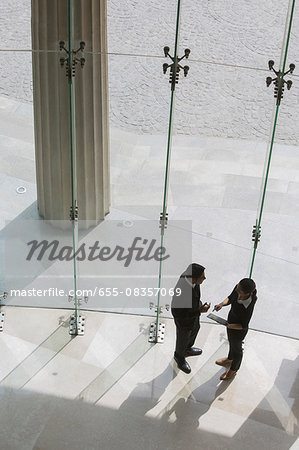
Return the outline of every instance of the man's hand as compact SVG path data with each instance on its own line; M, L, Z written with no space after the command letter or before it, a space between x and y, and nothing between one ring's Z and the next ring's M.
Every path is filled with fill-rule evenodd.
M221 302L220 304L214 306L213 312L214 311L219 311L222 307L223 306Z
M229 322L226 326L228 327L226 328L238 330L242 330L243 329L241 324L229 324Z
M211 305L211 304L206 302L202 307L201 305L200 312L204 313L208 311Z

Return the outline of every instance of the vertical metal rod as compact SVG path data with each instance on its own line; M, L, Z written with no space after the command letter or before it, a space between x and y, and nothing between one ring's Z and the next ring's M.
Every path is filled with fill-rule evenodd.
M73 213L72 228L73 254L75 255L76 252L78 237L78 223L75 216L77 203L77 177L76 154L76 146L75 123L76 116L75 111L75 100L74 96L75 92L75 82L72 75L73 56L72 51L73 42L72 41L72 32L74 24L74 8L72 0L68 0L68 46L69 68L68 80L69 98L70 129L70 151L71 173L71 188L72 210ZM73 262L74 286L75 325L76 323L76 335L78 332L79 310L78 311L79 306L77 294L77 265L75 256L74 255Z

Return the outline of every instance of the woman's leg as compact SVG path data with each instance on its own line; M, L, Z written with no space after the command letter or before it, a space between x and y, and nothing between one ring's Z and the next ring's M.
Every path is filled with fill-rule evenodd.
M233 361L232 362L230 369L233 371L238 371L240 367L242 361L243 355L243 346L242 348L243 341L248 331L249 330L235 330L227 329L227 333L229 342L229 350L228 359Z

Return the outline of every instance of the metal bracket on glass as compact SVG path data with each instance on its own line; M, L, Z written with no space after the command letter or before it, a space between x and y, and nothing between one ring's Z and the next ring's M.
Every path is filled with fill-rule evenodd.
M257 220L256 223L253 227L252 236L252 240L254 243L254 248L257 248L258 242L260 241L261 233L261 227L258 227Z
M8 292L4 291L1 295L0 293L0 307L1 305L3 300L5 300L8 296Z
M69 333L71 335L84 335L85 327L85 317L80 315L77 317L77 321L75 314L72 314L70 318L70 322Z
M60 41L59 44L60 51L64 51L65 52L67 56L65 57L60 58L60 63L61 67L65 67L66 69L66 76L70 79L75 76L76 69L76 65L79 63L82 69L84 66L85 62L85 58L81 57L79 58L75 55L79 52L83 53L85 46L85 42L81 41L78 49L69 51L65 46L65 41ZM71 64L70 62L71 59Z
M84 296L82 300L82 298L78 298L77 300L77 304L80 306L83 302L84 301L86 303L88 303L88 296ZM69 295L68 297L68 301L70 302L74 301L74 296Z
M177 57L176 58L176 62L174 57L172 57L169 53L170 48L167 46L164 47L164 53L165 57L169 57L173 62L172 64L163 63L163 73L166 74L168 69L169 68L170 68L170 72L169 81L171 83L172 89L174 89L176 84L178 84L180 71L182 68L185 78L187 75L189 70L189 66L185 65L186 66L182 66L178 63L184 58L188 59L189 56L191 51L188 48L184 50L184 54L181 58Z
M0 332L3 331L4 322L5 314L4 312L0 311ZM8 295L8 291L7 293L6 291L1 294L0 295L0 307L2 303L2 301L6 299Z
M4 312L0 312L0 332L4 331L3 330L4 322L5 314Z
M78 208L77 201L75 201L75 204L74 209L72 205L70 208L70 221L78 221Z
M150 327L149 336L149 342L153 342L162 343L164 342L165 334L165 324L161 323L159 323L158 327L157 340L156 337L156 323L151 323Z
M163 212L161 212L160 215L159 228L164 231L167 227L168 217L168 213L164 213L166 214L163 216Z
M287 85L287 89L290 90L292 85L292 81L291 80L285 81L283 77L289 73L292 74L295 68L295 64L291 64L289 65L289 69L287 72L283 73L279 70L280 71L276 71L274 68L274 61L270 60L268 63L269 68L270 72L271 70L275 73L276 77L277 78L267 77L266 80L266 84L268 88L272 83L273 81L274 87L274 96L277 100L278 105L283 97L285 84Z
M80 306L83 302L84 301L87 305L88 301L88 296L84 296L82 300L82 298L77 299L78 305Z
M150 310L155 309L156 314L157 313L159 308L159 313L160 315L163 311L163 308L165 307L156 305L152 302L150 302L149 305ZM166 303L165 308L168 312L170 310L170 306L171 305L167 304Z

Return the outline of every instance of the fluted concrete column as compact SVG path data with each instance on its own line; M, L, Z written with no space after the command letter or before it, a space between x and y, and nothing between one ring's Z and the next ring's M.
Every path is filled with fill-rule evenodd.
M67 0L32 0L33 87L38 206L41 216L46 219L68 220L71 201L70 124L69 104L70 100L66 70L60 66L60 58L67 55L59 51L59 44L61 40L68 42L68 15ZM109 212L110 200L108 91L107 54L106 0L71 0L73 10L72 33L72 48L76 51L81 40L87 43L83 55L86 61L83 69L77 64L74 80L73 100L75 109L75 119L73 123L76 145L77 193L79 211L79 219L97 221L103 218Z

